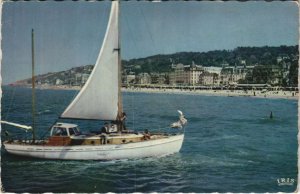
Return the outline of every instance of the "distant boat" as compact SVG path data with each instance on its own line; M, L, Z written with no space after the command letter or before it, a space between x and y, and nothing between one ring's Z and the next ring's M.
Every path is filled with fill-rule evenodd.
M101 130L85 135L81 134L77 125L73 124L58 122L51 127L49 138L44 140L36 140L35 134L34 115L34 90L35 86L34 73L34 37L32 31L32 48L33 74L32 78L33 100L33 126L27 126L4 121L2 123L22 128L26 130L32 130L33 134L32 140L8 140L3 143L5 148L8 153L17 155L48 159L77 160L108 160L138 158L167 155L175 153L180 151L184 138L184 130L178 130L172 134L158 133L152 134L147 131L135 133L125 127L125 123L126 115L123 110L121 91L121 65L119 31L119 1L112 1L111 11L103 43L97 60L94 68L86 83L76 97L59 117L66 119L76 119L95 120L112 121L103 126ZM183 128L187 121L184 116L181 110L179 120L173 127L178 128Z

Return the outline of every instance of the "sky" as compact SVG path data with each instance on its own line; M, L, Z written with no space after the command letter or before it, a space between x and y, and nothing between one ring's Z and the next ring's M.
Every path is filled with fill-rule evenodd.
M294 45L298 44L298 5L294 2L266 2L262 1L242 2L215 2L203 1L155 2L127 1L121 3L121 50L123 59L129 59L145 57L157 54L168 54L185 51L201 52L224 49L231 50L239 46L269 46ZM2 11L2 50L3 54L2 63L2 80L4 84L31 77L31 29L35 30L35 61L37 74L60 71L83 65L94 64L99 53L108 21L111 3L107 1L93 2L75 2L71 1L55 2L5 2Z

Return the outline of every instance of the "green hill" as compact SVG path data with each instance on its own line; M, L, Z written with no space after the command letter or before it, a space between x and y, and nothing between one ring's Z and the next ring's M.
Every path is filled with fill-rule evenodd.
M169 72L171 69L171 63L182 63L186 65L194 63L205 66L218 66L220 67L224 64L228 64L229 66L240 65L242 60L246 61L246 65L253 65L257 64L264 65L273 65L277 64L277 58L286 56L292 60L296 60L298 56L298 45L293 46L287 46L271 47L267 46L261 47L239 47L233 50L220 50L204 52L181 52L172 54L162 55L158 55L150 56L145 58L133 59L127 61L123 60L123 65L125 69L128 69L136 73L145 72L149 73L152 72Z
M127 60L122 60L123 70L125 73L133 72L137 75L140 73L166 73L172 71L172 64L182 63L185 65L189 65L193 63L204 66L217 66L215 67L242 65L253 66L255 65L253 72L247 75L244 81L246 83L266 83L273 79L274 70L278 69L277 76L282 80L282 72L287 71L288 73L282 81L282 86L297 86L298 82L298 57L299 59L298 45L293 46L288 46L270 47L266 46L262 47L239 47L233 50L220 50L204 52L181 52L172 54L160 55L156 55L143 58ZM93 65L85 65L87 66L75 67L65 71L40 75L36 76L37 83L57 85L57 84L82 85L87 79L93 68ZM25 85L31 83L31 78L22 80L12 83L16 85Z

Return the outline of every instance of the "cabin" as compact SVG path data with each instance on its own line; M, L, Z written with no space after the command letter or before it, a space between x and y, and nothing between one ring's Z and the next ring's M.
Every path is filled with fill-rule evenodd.
M71 145L71 136L79 135L80 133L78 126L74 124L64 123L57 123L51 127L50 136L46 145L57 146Z
M51 129L50 136L65 136L78 135L80 134L78 126L74 124L64 123L56 123Z
M115 133L115 132L108 134L93 134L81 135L78 126L74 124L64 123L56 123L51 129L50 133L50 137L46 143L46 145L56 146L79 145L90 145L113 144L121 144L137 142L143 141L148 139L150 138L145 138L143 134L137 133L125 133L127 134L119 133Z

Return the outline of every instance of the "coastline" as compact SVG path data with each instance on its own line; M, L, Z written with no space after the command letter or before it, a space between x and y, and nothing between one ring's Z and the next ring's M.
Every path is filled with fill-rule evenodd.
M252 97L257 98L288 99L296 100L299 98L299 94L293 91L269 91L263 92L259 90L253 90L246 92L242 90L194 90L172 89L165 89L145 88L122 88L122 91L133 92L154 93L158 93L179 94L199 95L212 96L218 96L239 97ZM294 97L293 95L294 92Z
M249 90L248 91L240 90L223 90L203 89L199 90L199 89L195 90L191 89L179 89L157 88L149 88L131 87L125 88L127 87L122 87L122 91L126 92L130 92L155 93L178 94L196 95L215 96L241 97L267 98L274 99L286 99L297 100L299 97L299 93L294 91L283 91L281 90L275 91ZM37 89L41 89L41 90L45 89L50 90L79 90L82 88L79 86L55 86L39 85L35 88ZM25 85L17 85L11 87L19 87L30 88L30 86Z

